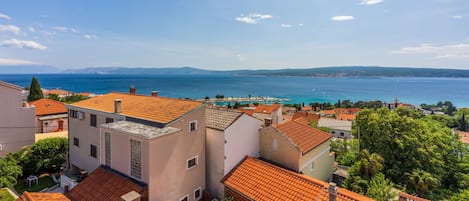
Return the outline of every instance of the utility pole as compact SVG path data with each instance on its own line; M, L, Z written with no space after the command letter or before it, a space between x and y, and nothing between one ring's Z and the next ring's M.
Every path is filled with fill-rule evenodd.
M360 127L358 124L357 128L358 134L357 132L358 138L358 155L360 159Z

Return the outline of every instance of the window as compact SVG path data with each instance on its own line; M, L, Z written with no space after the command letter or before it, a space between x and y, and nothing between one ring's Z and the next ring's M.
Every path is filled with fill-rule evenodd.
M314 160L311 164L311 166L310 170L313 171L314 169Z
M69 110L69 116L72 118L77 118L77 111L73 110Z
M130 152L131 150L130 157L130 163L131 161L130 168L130 175L136 178L140 179L141 177L141 142L136 140L130 139Z
M92 145L91 143L90 148L90 156L94 158L97 158L97 146L96 145Z
M201 187L198 187L198 188L194 190L194 198L195 200L199 200L201 197Z
M184 197L179 200L181 201L189 201L189 197L190 196L186 195Z
M197 129L197 121L194 121L190 122L190 129L188 130L192 131L196 131Z
M97 118L95 114L90 114L90 126L97 127Z
M187 161L187 169L190 169L196 166L197 164L198 166L198 156L196 156L188 160Z
M277 151L278 149L278 140L277 139L273 139L272 146L272 150Z
M73 139L73 145L77 147L79 147L79 139L75 137Z
M341 136L343 137L344 136L344 132L341 132L340 135Z
M106 132L105 133L105 165L109 167L111 166L111 138L110 133Z
M106 118L106 123L110 123L114 122L114 119L110 118Z

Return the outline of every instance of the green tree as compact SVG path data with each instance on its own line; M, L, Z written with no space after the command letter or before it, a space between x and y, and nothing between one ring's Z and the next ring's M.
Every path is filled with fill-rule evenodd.
M407 173L406 175L408 179L408 184L411 188L417 195L422 197L433 189L437 188L439 185L439 180L431 175L431 174L425 171L419 169L415 169L411 174Z
M22 175L22 171L21 166L20 166L15 163L17 162L12 159L6 159L0 158L0 188L5 187L11 187L17 183L17 178Z
M48 97L48 99L59 101L61 101L61 99L58 94L49 94Z
M360 172L362 176L366 178L370 178L383 169L383 165L384 161L383 157L376 153L369 154L371 153L366 149L365 149L360 152Z
M32 79L30 87L30 91L28 96L27 98L28 102L38 100L43 98L43 94L41 88L41 87L37 79L33 76Z
M456 201L469 200L469 189L465 189L467 190L464 190L452 196L451 196L449 200L452 201Z
M384 174L380 173L377 173L370 181L366 195L377 200L378 201L386 201L393 200L397 197L397 192L393 191L393 186L394 186L393 182L388 179L386 179Z
M463 113L461 117L459 126L459 130L463 131L467 131L467 123L465 118L465 114Z

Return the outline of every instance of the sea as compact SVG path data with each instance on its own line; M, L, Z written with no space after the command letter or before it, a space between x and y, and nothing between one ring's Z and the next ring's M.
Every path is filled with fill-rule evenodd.
M98 94L103 94L111 92L128 92L130 86L135 86L137 93L150 95L153 90L159 91L160 96L180 98L202 99L207 96L212 97L219 95L226 97L268 97L289 99L283 103L296 103L327 102L335 103L339 100L364 101L379 100L386 102L391 102L397 97L400 102L418 105L423 103L430 104L435 104L439 101L450 101L458 107L469 107L469 78L438 78L404 77L351 77L329 78L306 77L268 76L207 75L156 75L92 74L38 74L34 75L39 81L42 88L53 89L62 89L74 92L88 92ZM30 84L33 75L21 74L0 74L0 80L22 86L26 86Z

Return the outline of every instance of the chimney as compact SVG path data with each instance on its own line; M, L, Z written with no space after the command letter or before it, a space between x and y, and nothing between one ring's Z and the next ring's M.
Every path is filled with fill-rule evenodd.
M336 201L337 195L337 188L336 183L331 182L330 181L328 190L329 194L329 201Z
M130 90L130 95L135 95L136 93L136 89L134 85L131 85Z
M151 96L156 97L158 96L158 91L152 91L151 94Z
M140 201L141 199L141 195L135 191L132 191L128 193L121 196L121 201Z
M271 125L272 123L272 118L268 117L264 119L264 123L265 127L267 127Z
M120 99L115 99L114 102L114 113L121 113L121 104L122 100Z

